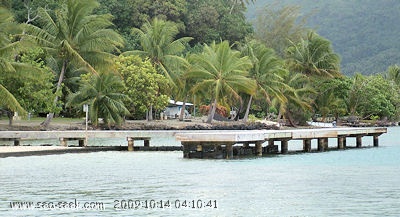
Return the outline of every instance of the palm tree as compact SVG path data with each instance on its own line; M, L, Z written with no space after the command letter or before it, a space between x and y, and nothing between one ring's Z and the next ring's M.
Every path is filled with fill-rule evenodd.
M54 18L43 8L38 9L40 27L36 26L30 24L26 25L27 37L38 43L41 47L47 51L53 60L48 62L57 63L57 68L59 68L58 82L55 90L60 93L66 72L74 68L83 68L89 72L97 74L97 69L105 69L112 65L112 59L113 55L110 52L118 51L118 46L122 46L123 38L109 27L112 26L111 15L96 15L92 14L94 9L100 5L94 0L87 0L83 1L77 0L67 0L65 4L62 6L60 11L57 11ZM46 121L41 124L47 127L55 114L50 113ZM58 100L57 95L54 100L55 105Z
M211 94L212 109L206 123L211 123L214 117L218 101L222 103L232 99L241 100L240 95L241 92L252 95L255 91L256 83L251 79L247 77L249 74L248 72L252 65L250 59L247 57L240 57L240 52L232 50L228 41L224 41L219 44L212 43L211 46L205 45L202 54L195 54L190 57L190 61L193 66L192 70L187 73L187 77L194 80L195 84L192 89L195 92L204 91Z
M275 98L281 103L285 103L287 100L281 91L287 85L282 81L284 81L284 77L288 72L284 67L284 62L276 56L274 51L271 49L266 47L262 44L255 41L252 41L247 43L242 52L245 55L249 55L253 63L253 67L250 71L250 77L256 81L257 88L255 94L250 96L249 102L243 120L243 121L247 122L248 118L250 107L253 97L258 98L262 98L270 104L271 104L271 97Z
M180 56L184 50L186 45L192 38L190 37L186 37L175 39L179 31L177 26L172 22L154 18L151 23L147 22L143 25L141 29L134 28L132 31L133 34L138 35L140 40L141 50L128 51L123 54L128 55L138 55L144 57L148 57L157 71L167 77L173 87L182 86L181 77L180 75L181 67L186 67L187 63L186 59ZM149 120L152 120L152 106L149 107Z
M172 22L154 18L151 23L147 22L143 25L141 29L134 28L132 31L133 34L138 35L140 40L141 50L137 50L125 52L124 54L131 55L139 55L143 57L148 57L159 72L164 74L173 84L177 81L178 75L174 73L175 67L179 67L183 64L187 63L185 59L180 56L184 50L186 44L193 38L187 37L176 39L175 38L179 32L178 27Z
M282 116L286 117L289 121L292 126L296 126L295 120L293 118L293 110L296 109L302 111L310 111L312 108L312 101L309 97L309 95L315 93L314 87L313 89L310 84L310 79L305 74L291 72L284 77L284 82L287 86L282 87L281 91L286 98L287 98L287 102L280 102L276 97L273 101L273 104L279 108L278 120Z
M124 86L120 77L111 73L101 73L98 75L93 75L88 79L82 81L79 91L69 96L68 105L73 105L81 109L84 104L88 104L90 109L89 113L91 122L94 126L98 126L98 119L103 118L105 124L110 128L112 124L120 125L123 121L125 115L129 114L128 109L124 106L124 101L129 101L129 97L121 93L124 89Z
M299 44L292 44L292 46L288 48L287 53L289 61L289 66L293 71L302 73L308 76L315 76L331 78L341 76L340 67L340 58L337 54L333 52L332 47L330 41L320 36L313 32L309 32L307 36L307 40L302 39Z
M8 73L12 73L14 74L19 73L25 69L33 68L32 66L14 61L13 55L17 55L20 46L18 41L14 42L9 38L20 30L19 25L14 22L12 15L9 11L4 8L0 7L0 77L4 77ZM12 125L12 117L15 111L20 113L24 115L25 111L16 99L2 83L2 79L0 79L0 109L4 108L3 109L7 111L9 118L9 124Z
M399 86L400 86L400 67L397 65L391 65L393 66L389 66L385 75L385 76L387 79L392 80Z
M231 15L236 5L238 5L245 6L246 4L253 3L253 4L257 1L255 0L231 0L232 5L230 11L230 13Z

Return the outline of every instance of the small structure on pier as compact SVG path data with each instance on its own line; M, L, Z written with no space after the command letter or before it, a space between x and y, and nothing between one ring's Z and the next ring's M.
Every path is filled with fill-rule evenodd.
M373 146L378 146L379 142L378 137L382 134L387 132L387 128L332 128L330 129L311 129L289 130L269 130L247 131L238 131L198 132L193 132L177 133L176 138L181 141L183 148L183 156L186 158L224 158L229 159L235 156L250 155L262 156L263 154L276 153L286 154L289 150L288 141L293 140L303 140L303 152L311 152L311 139L318 139L318 151L324 151L328 149L328 138L337 138L337 149L343 149L347 147L346 138L351 137L356 137L356 148L362 147L362 138L365 136L373 136ZM274 144L276 141L280 142L281 147L279 152L278 146ZM263 147L264 142L268 142L267 146ZM235 146L238 144L242 144L242 146ZM249 145L254 143L254 147Z

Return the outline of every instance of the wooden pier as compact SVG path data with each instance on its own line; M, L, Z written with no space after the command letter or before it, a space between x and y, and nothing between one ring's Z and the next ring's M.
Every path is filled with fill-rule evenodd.
M183 150L183 156L186 158L225 158L229 159L238 156L260 156L273 153L278 153L285 154L289 152L289 140L303 140L303 152L311 152L311 141L315 138L318 142L317 151L324 151L328 149L328 138L337 138L337 149L344 149L348 146L346 138L352 137L356 138L355 147L362 147L362 138L370 135L373 139L373 146L379 146L379 135L387 132L387 128L324 128L322 129L275 130L194 130L172 131L167 130L157 131L76 131L0 131L0 140L14 141L14 146L21 146L21 141L30 140L56 139L60 141L60 147L68 147L68 141L73 140L78 140L78 146L86 148L88 139L99 138L125 138L127 142L127 146L125 146L128 151L140 150L147 151L162 151ZM174 137L181 142L182 146L164 146L160 147L150 146L151 139L157 137ZM145 146L135 147L133 142L137 140L143 140ZM276 143L280 143L280 149Z
M237 131L197 132L182 132L175 135L178 140L180 140L183 147L183 154L184 158L224 158L229 159L235 156L251 155L260 156L264 154L278 153L285 154L289 152L288 142L291 140L303 140L303 152L311 152L311 140L316 139L318 144L317 151L324 151L328 149L328 138L337 138L337 149L344 149L348 146L346 138L355 137L356 141L355 147L359 148L362 147L362 138L370 135L373 139L373 146L379 146L379 136L387 132L387 128L325 128L323 129L310 129L288 130L267 130L245 131ZM280 149L274 142L280 142ZM263 146L267 141L267 146ZM254 147L249 145L254 143Z

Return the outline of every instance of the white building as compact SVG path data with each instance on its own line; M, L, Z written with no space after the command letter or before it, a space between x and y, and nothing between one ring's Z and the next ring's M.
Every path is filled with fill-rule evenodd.
M180 101L170 100L169 104L163 112L166 117L171 119L180 117L179 116L183 105L183 102ZM185 109L185 117L183 118L190 118L191 116L189 112ZM192 105L194 104L186 102L185 105L186 108L190 106L194 106Z

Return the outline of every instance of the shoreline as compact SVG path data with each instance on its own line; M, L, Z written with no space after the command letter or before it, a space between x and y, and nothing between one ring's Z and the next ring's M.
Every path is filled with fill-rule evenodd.
M261 120L263 121L247 122L247 123L240 121L215 121L210 124L204 122L204 119L200 118L194 118L181 121L176 119L160 120L147 121L145 120L127 120L122 126L109 129L105 127L101 127L95 128L89 125L88 130L102 131L113 130L194 130L263 130L261 129L270 130L293 129L314 129L322 128L319 126L310 126L312 125L295 127L285 126L286 125L281 126L276 122ZM41 120L30 121L28 120L15 120L12 126L8 126L8 120L0 120L0 131L56 131L54 130L62 131L85 130L85 125L84 121L78 119L72 120L65 118L58 118L53 121L47 129L40 126ZM341 123L336 127L383 127L398 126L398 122L382 122L378 121L373 123L369 122L347 123ZM331 122L318 122L328 126Z
M113 130L252 130L271 129L278 130L279 128L275 122L251 122L245 123L241 121L215 121L210 124L204 122L203 119L198 118L194 118L181 121L176 119L147 121L145 120L128 120L121 126L109 128L102 126L96 128L89 125L88 130L102 131ZM40 131L69 130L67 131L76 130L85 130L85 123L82 121L72 121L67 123L63 123L57 120L52 122L49 127L45 128L41 127L39 121L17 121L11 126L3 119L0 123L0 131Z

